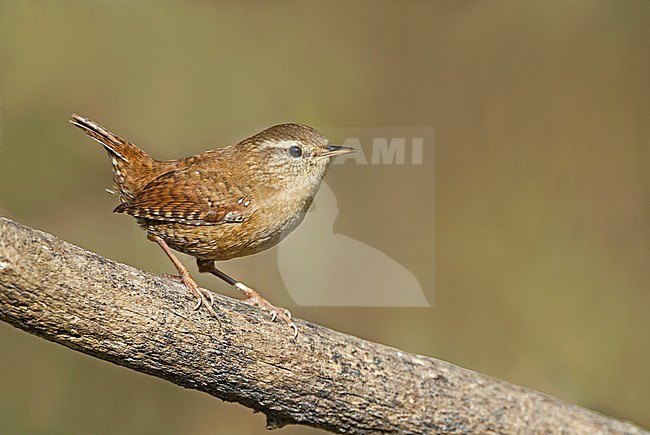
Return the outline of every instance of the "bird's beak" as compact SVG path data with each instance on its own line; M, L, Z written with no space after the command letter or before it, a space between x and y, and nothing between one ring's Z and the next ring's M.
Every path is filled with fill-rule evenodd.
M320 156L321 157L330 157L338 155L346 154L355 152L356 150L354 148L343 146L338 146L329 144L327 148Z

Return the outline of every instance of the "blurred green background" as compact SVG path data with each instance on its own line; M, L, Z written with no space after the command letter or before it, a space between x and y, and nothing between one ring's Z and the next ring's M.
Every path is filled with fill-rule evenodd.
M110 163L101 148L67 123L73 111L91 117L160 158L176 158L232 143L274 123L296 121L317 127L435 127L435 153L428 147L420 168L347 164L333 167L327 179L338 200L339 213L334 230L381 250L418 277L432 308L314 308L294 306L285 290L246 278L273 301L291 309L295 316L408 351L432 356L650 427L650 145L650 50L650 3L643 1L575 1L299 2L5 1L0 4L0 214L117 260L157 273L172 272L170 263L128 217L111 214L117 200L102 191L111 184ZM264 433L264 417L242 407L101 361L0 324L0 420L3 433ZM271 250L256 257L228 262L224 269L240 278L277 255ZM198 282L232 296L237 294L212 278L200 277ZM286 427L281 433L319 433L308 428ZM316 248L303 261L319 262ZM424 171L429 177L409 177L410 171ZM196 275L192 260L181 256Z

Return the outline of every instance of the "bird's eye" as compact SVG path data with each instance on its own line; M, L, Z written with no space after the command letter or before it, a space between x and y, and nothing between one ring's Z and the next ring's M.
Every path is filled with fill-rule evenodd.
M289 147L289 153L292 157L296 158L301 157L302 153L302 149L298 146L294 146L296 145Z

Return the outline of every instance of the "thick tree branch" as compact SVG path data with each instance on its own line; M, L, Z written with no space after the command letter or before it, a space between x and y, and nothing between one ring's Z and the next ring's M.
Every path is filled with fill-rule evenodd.
M270 429L289 424L302 424L346 433L531 433L645 433L640 428L530 390L493 379L439 360L407 353L299 320L300 335L294 340L284 324L269 322L268 315L229 298L218 296L216 306L222 326L204 310L193 312L189 293L179 284L104 258L41 232L0 217L0 319L24 330L76 350L207 393L227 401L235 401L266 414Z

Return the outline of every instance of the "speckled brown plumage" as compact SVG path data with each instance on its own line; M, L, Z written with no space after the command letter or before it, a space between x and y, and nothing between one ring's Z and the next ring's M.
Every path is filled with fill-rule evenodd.
M300 224L318 189L333 156L353 151L349 148L330 145L325 137L311 127L298 124L282 124L271 127L234 145L178 160L160 161L153 159L135 145L124 140L89 119L74 114L71 122L103 145L108 152L113 164L114 180L121 202L113 211L128 214L136 218L140 226L147 231L149 238L161 246L176 266L184 282L199 299L197 307L202 303L208 305L205 292L198 288L187 272L167 247L196 257L200 271L215 274L244 292L251 303L267 309L293 326L289 315L282 310L277 310L254 291L215 268L214 262L253 254L274 246Z

